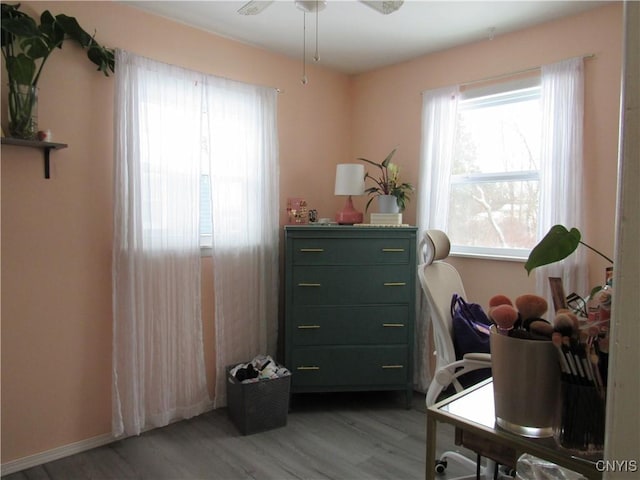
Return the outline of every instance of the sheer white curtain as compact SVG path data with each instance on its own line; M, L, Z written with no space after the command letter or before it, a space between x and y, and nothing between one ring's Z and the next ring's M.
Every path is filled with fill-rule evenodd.
M583 192L583 103L584 99L583 80L583 57L577 57L542 67L541 84L542 116L543 125L540 182L540 200L538 224L538 237L542 238L554 224L562 224L569 228L575 227L584 233ZM582 296L588 293L587 278L588 274L585 259L585 249L579 247L576 252L561 262L536 269L536 292L547 299L551 309L552 303L548 281L549 276L562 278L566 293L575 292Z
M417 204L417 213L418 239L422 239L426 230L435 228L446 231L449 205L450 174L454 144L459 90L457 86L436 89L423 92L421 157L419 173L419 184ZM416 324L416 342L414 350L414 384L418 390L426 392L431 379L430 370L430 362L432 355L429 333L431 323L429 309L421 288L417 295L418 303L418 320ZM424 260L423 251L418 251L418 260L421 264Z
M115 124L116 142L114 210L113 293L114 324L113 329L113 408L112 429L115 436L139 434L144 429L165 425L173 420L197 415L210 406L206 382L203 351L200 294L200 257L198 211L200 172L200 121L192 114L201 110L203 92L201 79L196 74L117 50Z
M421 157L419 173L419 185L423 186L418 190L417 223L421 233L428 229L440 229L446 231L449 205L450 180L454 146L459 95L459 89L456 85L423 92Z
M271 88L243 85L226 80L210 78L208 104L211 122L208 136L214 146L211 161L213 228L212 240L215 300L216 348L216 374L215 407L226 406L225 366L250 360L257 354L275 355L277 339L279 220L279 178L277 132L277 92Z
M201 226L202 178L209 179L212 199L214 287L218 387L224 387L224 366L234 357L244 361L258 353L274 353L277 321L278 211L278 181L276 107L276 91L206 75L117 51L115 126L116 136L113 278L114 298L113 433L131 435L143 430L199 414L212 406L206 384L202 337L201 304ZM217 388L215 404L224 404L224 388Z

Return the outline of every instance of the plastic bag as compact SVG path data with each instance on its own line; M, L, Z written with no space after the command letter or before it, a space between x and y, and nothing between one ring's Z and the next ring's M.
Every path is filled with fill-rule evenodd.
M524 454L519 457L516 468L516 480L587 480L584 476L578 473L545 460L539 458L529 454Z

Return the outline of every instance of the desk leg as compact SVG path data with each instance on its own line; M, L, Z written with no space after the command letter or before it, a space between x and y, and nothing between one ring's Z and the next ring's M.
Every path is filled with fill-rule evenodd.
M437 429L437 421L431 417L427 411L426 420L426 474L425 476L426 480L433 480L435 477L435 461Z

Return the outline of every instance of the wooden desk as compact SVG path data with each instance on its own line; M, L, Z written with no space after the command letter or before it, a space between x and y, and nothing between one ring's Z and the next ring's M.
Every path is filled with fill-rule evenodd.
M427 413L426 480L435 479L435 452L437 432L437 422L444 422L454 425L457 431L456 436L462 445L469 448L483 456L490 458L502 464L514 467L520 455L527 453L582 474L589 479L601 479L603 474L596 469L596 461L601 459L602 455L578 455L559 446L553 438L533 439L514 434L495 425L495 418L492 380L488 379L476 385L429 407Z

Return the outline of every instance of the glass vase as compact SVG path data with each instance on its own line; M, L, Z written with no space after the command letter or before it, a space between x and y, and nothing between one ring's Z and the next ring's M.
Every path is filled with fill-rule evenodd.
M21 85L10 82L8 92L8 117L9 123L8 127L10 136L16 138L32 140L36 139L38 128L37 114L38 108L38 102L37 87L30 85Z

